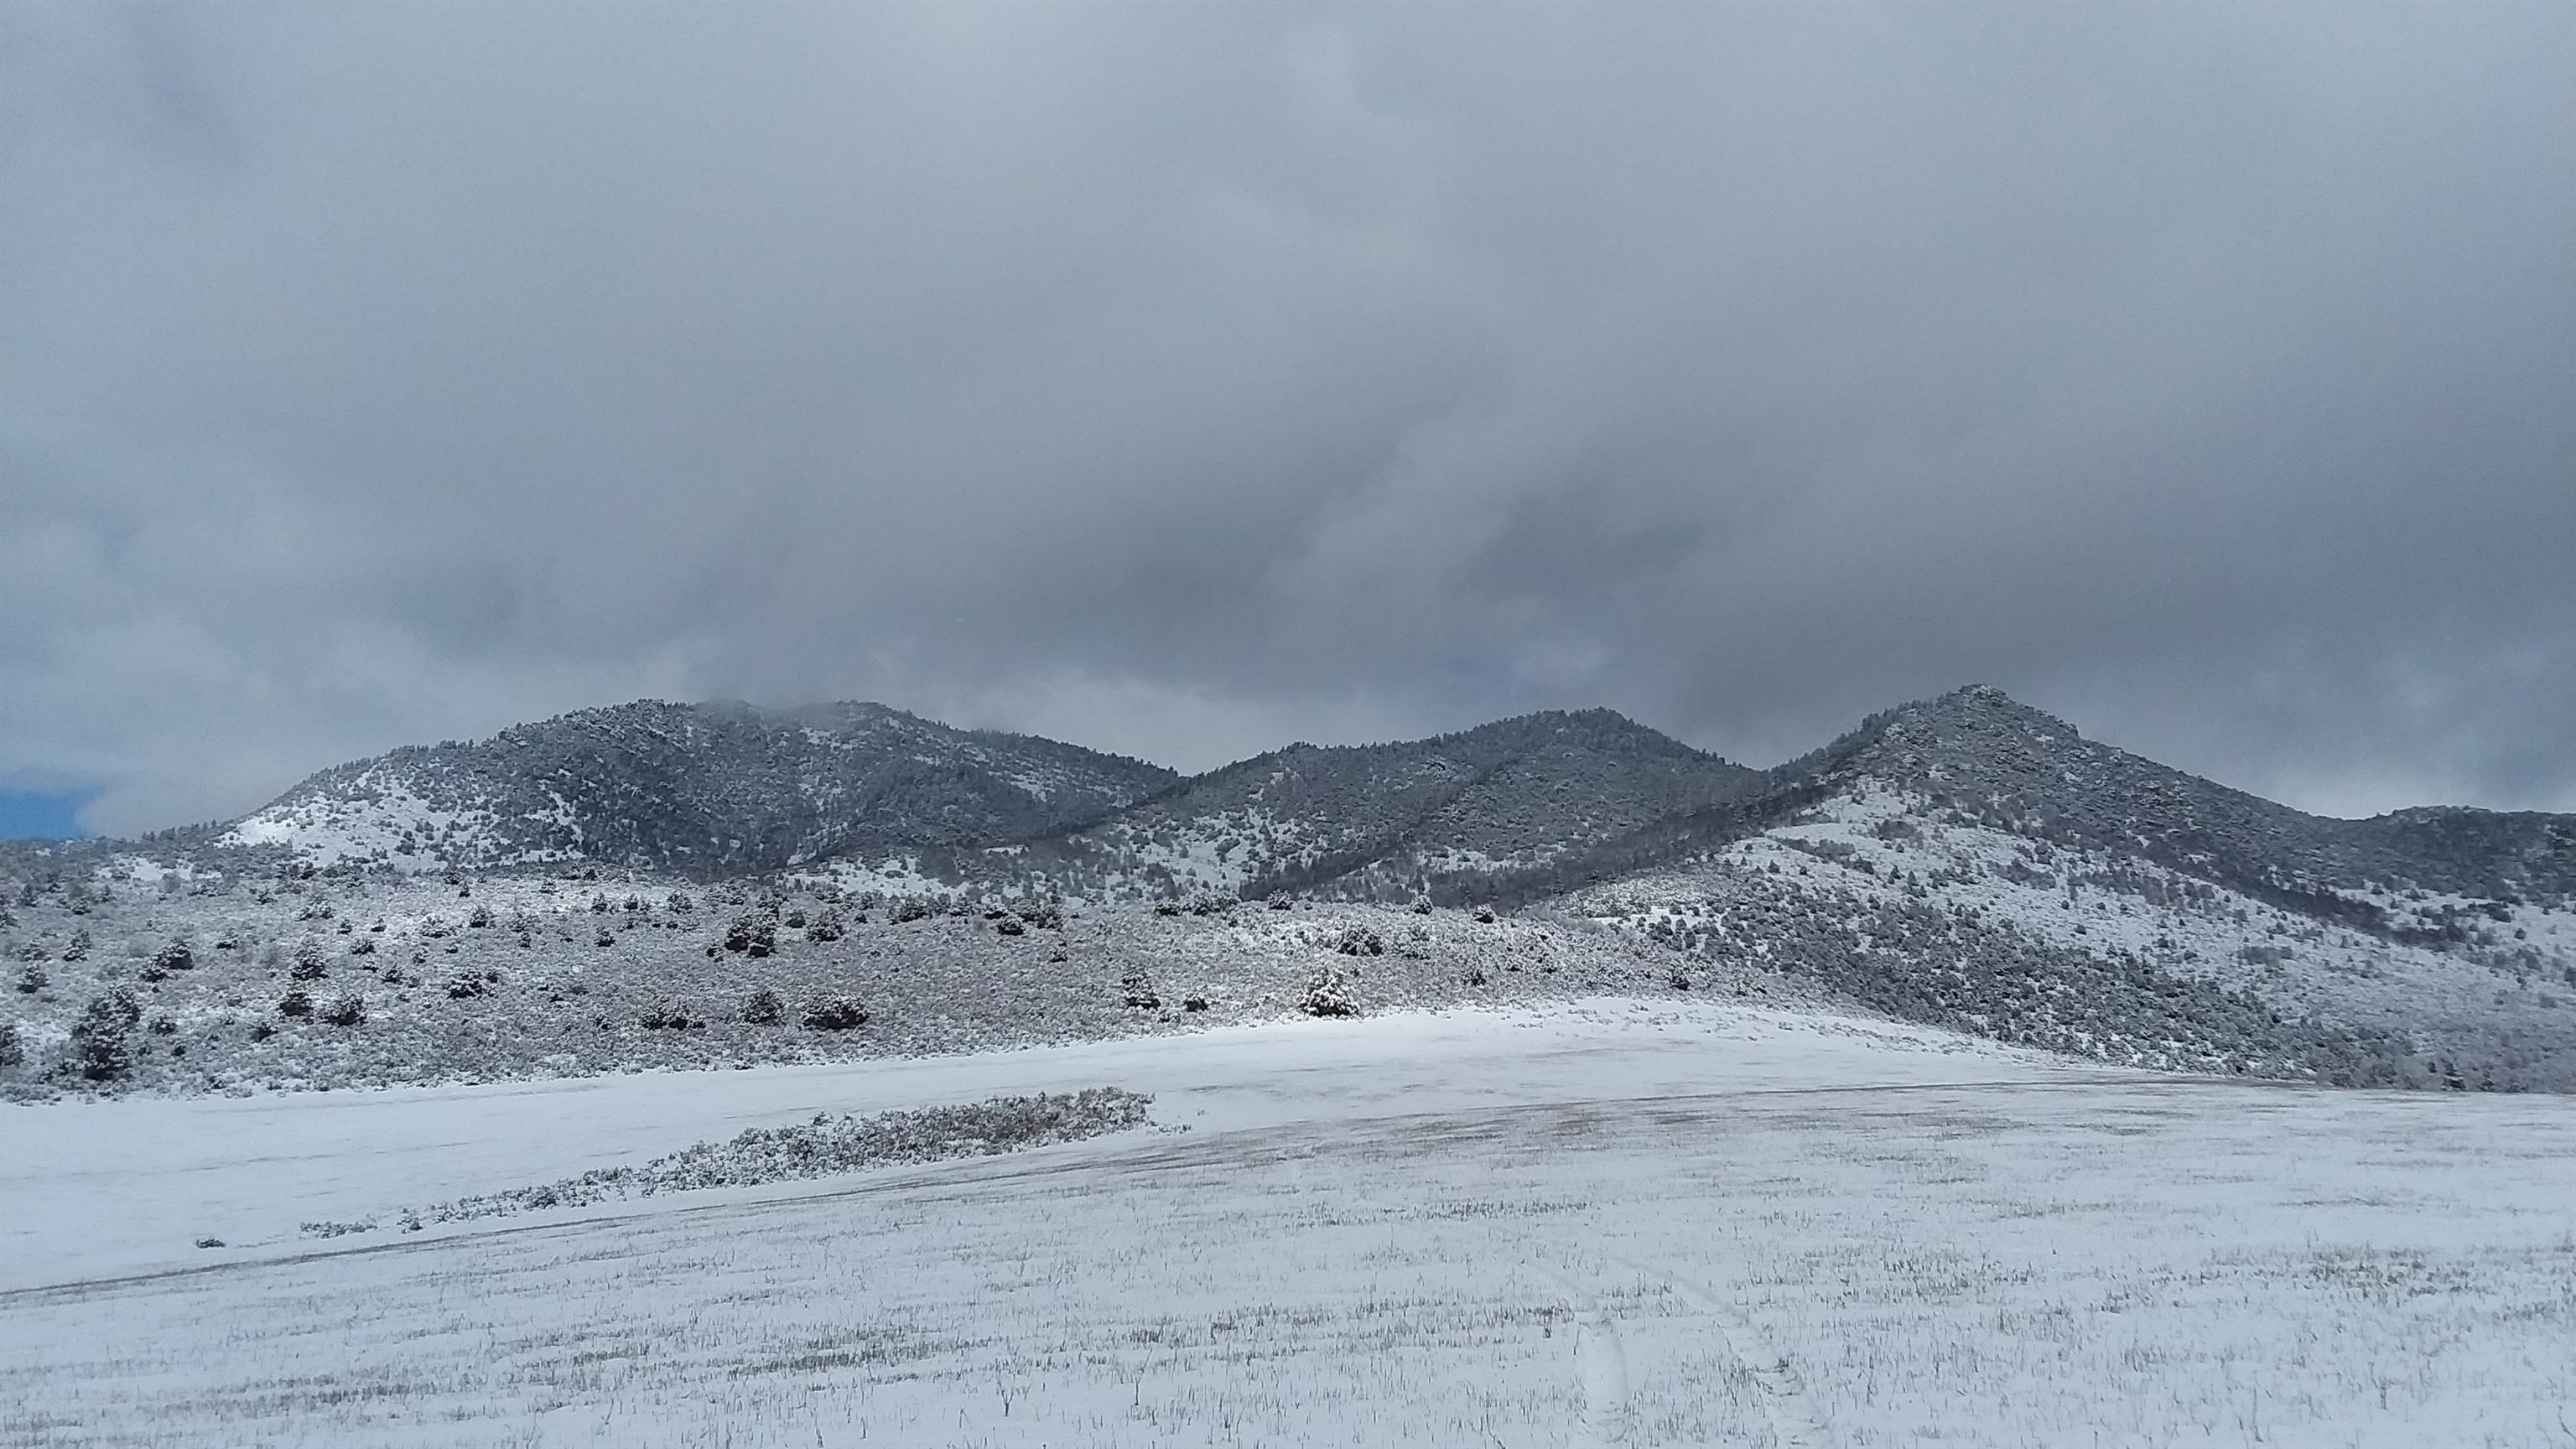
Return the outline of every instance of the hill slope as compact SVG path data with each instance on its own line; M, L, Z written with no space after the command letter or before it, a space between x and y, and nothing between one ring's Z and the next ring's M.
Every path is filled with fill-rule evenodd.
M2357 822L2314 817L2080 738L2071 726L1987 689L1968 689L1883 713L1820 752L1778 769L1746 800L1663 823L1519 888L1556 893L1583 867L1563 905L1694 961L1765 964L1906 1017L2118 1060L2373 1084L2576 1090L2576 819L2465 810L2409 811Z
M287 847L314 864L354 862L418 869L583 861L704 876L768 870L841 854L978 846L1083 824L1170 784L1177 776L1160 767L1034 737L956 730L879 704L838 704L776 713L738 704L687 705L648 701L580 712L504 731L488 740L403 749L322 771L218 837L219 845Z
M1204 774L1094 825L1028 847L1018 868L1054 888L1085 895L1165 895L1196 890L1249 898L1316 889L1366 897L1409 898L1460 881L1520 873L1664 818L1737 796L1760 779L1760 773L1696 750L1607 710L1535 713L1420 741L1332 748L1298 744Z

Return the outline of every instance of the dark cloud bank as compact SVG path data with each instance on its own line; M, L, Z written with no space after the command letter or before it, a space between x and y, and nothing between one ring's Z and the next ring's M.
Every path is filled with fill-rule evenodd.
M1985 679L2146 754L2311 808L2349 814L2429 800L2576 810L2576 105L2576 7L1235 7L7 6L0 399L0 786L100 790L87 823L117 832L246 809L325 761L634 696L872 699L1200 767L1277 743L1409 735L1536 707L1603 704L1756 764L1807 748L1873 707Z

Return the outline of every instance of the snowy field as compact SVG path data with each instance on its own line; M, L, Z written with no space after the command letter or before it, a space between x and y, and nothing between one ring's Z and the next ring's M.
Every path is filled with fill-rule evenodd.
M0 1444L572 1445L2576 1445L2576 1104L2559 1097L2337 1092L2110 1072L1918 1028L1709 1002L1608 1002L1288 1023L961 1057L352 1093L61 1103L0 1109ZM803 1118L1096 1086L1155 1093L1154 1127L1028 1153L323 1241L296 1227L539 1182Z

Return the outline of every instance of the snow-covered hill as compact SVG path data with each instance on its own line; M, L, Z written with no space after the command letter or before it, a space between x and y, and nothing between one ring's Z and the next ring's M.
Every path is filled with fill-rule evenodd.
M777 868L830 856L975 847L1086 823L1169 785L1177 777L1159 767L1033 737L957 730L877 704L838 704L780 713L739 706L648 702L580 712L508 730L488 740L408 748L323 771L216 837L217 846L282 847L303 862L444 870L579 861L714 876Z
M2349 822L2312 817L2106 747L1989 689L1967 689L1883 713L1811 756L1753 773L1604 712L1532 715L1433 740L1360 748L1293 747L1192 779L1045 741L955 731L872 705L794 713L637 705L329 770L223 837L0 850L0 942L18 976L0 1011L19 1058L0 1077L17 1094L278 1081L417 1080L933 1050L1301 1014L1321 978L1349 1010L1534 996L1732 991L1837 1002L2110 1062L2357 1084L2576 1091L2576 818L2435 809ZM90 1072L72 1034L101 1010L129 1065ZM871 1019L863 1033L801 1026L801 1013L845 999ZM745 1021L748 995L779 992L783 1021Z
M1567 908L1682 960L1777 970L1902 1016L2109 1060L2196 1070L2303 1076L2347 1084L2576 1091L2576 913L2565 905L2439 897L2418 889L2343 896L2354 908L2311 912L2143 857L1999 829L1865 776L1783 823L1679 863L1578 891Z
M1248 898L1305 890L1401 901L1425 896L1450 884L1526 871L1664 818L1734 797L1760 778L1757 772L1686 746L1608 710L1538 713L1418 741L1350 748L1295 745L1205 774L1085 829L1029 845L1009 866L1068 894L1122 896L1214 892Z

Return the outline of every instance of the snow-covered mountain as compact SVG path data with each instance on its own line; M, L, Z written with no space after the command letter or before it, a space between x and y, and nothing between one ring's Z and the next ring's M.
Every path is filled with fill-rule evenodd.
M397 869L470 868L577 861L709 876L771 870L833 856L976 847L1081 825L1170 785L1178 776L1160 767L1034 737L955 729L877 704L834 704L781 712L740 705L644 702L574 713L505 731L487 740L407 748L324 770L215 837L217 846L284 847L308 863L374 865Z
M8 1026L54 1053L87 1013L144 983L194 1073L237 1060L293 1064L329 1045L243 1016L309 957L349 981L386 1080L420 1068L409 1043L472 1027L478 1052L524 1028L526 1051L587 1065L695 1059L668 1023L716 1018L754 940L782 988L866 991L886 1035L917 1016L921 1047L1090 1033L1197 998L1209 1012L1295 1010L1311 985L1354 1006L1484 1001L1497 992L1745 992L1814 997L2107 1061L2345 1083L2576 1091L2576 817L2434 808L2353 821L2314 817L2108 747L1991 689L1969 688L1881 713L1815 753L1762 772L1727 763L1608 712L1533 714L1434 739L1363 747L1293 746L1194 778L1040 739L958 731L872 704L784 712L646 703L565 716L474 743L409 749L325 771L229 828L136 841L0 846L0 948L19 968ZM738 1026L763 1052L847 1049ZM159 968L167 950L223 968ZM428 992L420 968L466 973Z
M1663 944L1684 960L1765 964L1903 1015L2091 1055L2362 1083L2576 1089L2576 817L2412 809L2357 822L2314 817L2080 738L2072 726L1987 689L1967 689L1878 715L1826 749L1783 767L1746 800L1661 825L1591 857L1588 883L1557 899L1609 928Z
M1759 772L1701 752L1608 710L1535 713L1422 740L1348 748L1297 744L1204 774L1083 829L1029 845L1015 864L1059 889L1087 896L1202 892L1253 899L1291 890L1400 901L1536 869L1566 854L1627 835L1651 822L1736 797L1761 779Z
M2313 816L2082 738L2071 724L2024 706L1990 687L1972 687L1874 716L1859 729L1786 771L1837 784L1864 778L1908 789L1990 826L2116 854L2135 854L2256 893L2301 897L2293 903L2333 909L2318 893L2397 886L2498 899L2576 893L2576 817L2456 808L2414 808L2357 821Z

